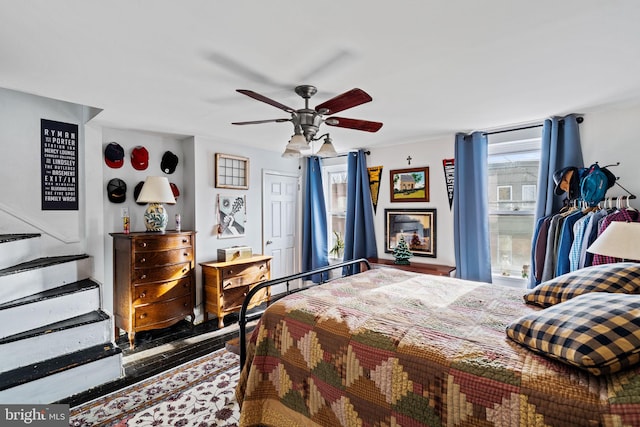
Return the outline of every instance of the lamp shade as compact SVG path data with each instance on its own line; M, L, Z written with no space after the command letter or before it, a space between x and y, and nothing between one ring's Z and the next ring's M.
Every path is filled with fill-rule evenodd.
M295 149L299 150L308 148L309 144L308 142L302 134L296 133L291 138L288 143L286 148L289 149Z
M289 148L288 145L282 155L283 158L297 158L301 157L301 153L298 149Z
M174 195L167 177L155 176L148 176L146 179L138 197L136 201L142 203L162 203L175 204L176 202Z
M333 146L331 138L327 137L326 137L321 147L316 154L320 157L332 157L337 155L338 154Z
M589 247L587 251L591 253L627 260L640 260L640 222L612 221L597 239Z

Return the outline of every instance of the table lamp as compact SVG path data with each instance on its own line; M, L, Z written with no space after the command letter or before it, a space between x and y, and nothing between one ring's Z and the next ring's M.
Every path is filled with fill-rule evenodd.
M176 204L176 202L167 177L153 176L148 176L145 181L138 197L136 201L142 203L150 203L144 214L145 225L148 232L164 232L168 222L168 215L162 203Z
M640 222L612 221L597 239L588 247L587 252L617 258L627 261L635 261L640 260Z

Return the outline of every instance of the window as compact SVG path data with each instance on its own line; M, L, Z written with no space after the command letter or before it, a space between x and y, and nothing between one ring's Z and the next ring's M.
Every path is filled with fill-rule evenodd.
M517 131L500 134L489 135L488 182L489 217L492 273L495 276L523 279L523 274L529 274L529 269L532 237L534 229L534 214L540 156L540 127L523 132Z
M343 164L333 165L323 167L323 180L327 217L329 258L338 259L342 259L343 254L347 201L347 163Z

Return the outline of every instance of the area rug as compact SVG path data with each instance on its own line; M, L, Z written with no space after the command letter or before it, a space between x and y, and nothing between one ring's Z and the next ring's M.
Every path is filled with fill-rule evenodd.
M70 409L70 425L75 427L104 426L128 427L133 426L238 426L239 410L234 393L239 374L239 356L222 349L211 354L189 362L112 393Z

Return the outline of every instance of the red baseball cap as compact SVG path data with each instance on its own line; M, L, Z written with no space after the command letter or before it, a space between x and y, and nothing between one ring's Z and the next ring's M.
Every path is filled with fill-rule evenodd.
M131 162L134 169L139 170L146 170L148 166L149 154L145 147L141 146L136 146L131 153Z
M172 183L170 183L170 186L173 193L175 200L176 198L176 201L180 194L180 192L176 184Z

